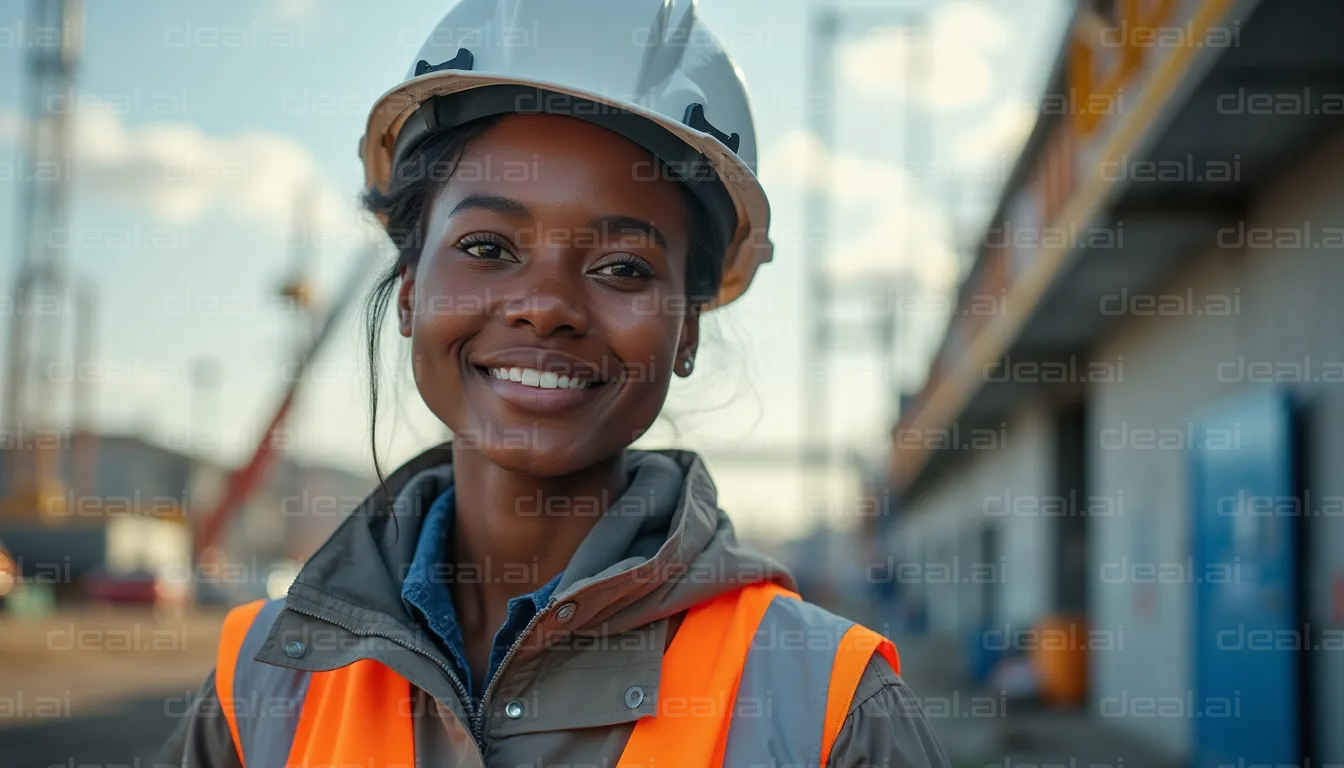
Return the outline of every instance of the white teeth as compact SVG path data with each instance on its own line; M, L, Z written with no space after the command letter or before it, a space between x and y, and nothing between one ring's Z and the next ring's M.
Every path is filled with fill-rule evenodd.
M514 368L489 368L489 374L494 378L502 380L509 380L528 386L545 389L586 389L594 386L593 382L575 379L568 376L534 369L513 367Z

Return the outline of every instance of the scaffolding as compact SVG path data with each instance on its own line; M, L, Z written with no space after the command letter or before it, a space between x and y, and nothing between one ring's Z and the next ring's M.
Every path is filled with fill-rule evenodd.
M821 149L809 158L805 202L806 286L802 304L805 320L804 358L806 375L802 376L802 440L797 459L805 480L804 495L814 522L821 522L835 512L834 468L845 454L861 476L871 472L870 457L834 445L828 403L831 392L833 357L836 353L860 349L879 358L891 411L883 415L886 423L895 423L898 385L896 366L897 307L902 289L897 278L874 278L843 284L827 271L827 244L831 242L833 211L832 195L838 116L836 52L847 32L894 25L909 32L908 60L896 76L904 78L903 160L917 160L928 155L930 139L915 106L915 96L923 86L929 70L928 55L923 44L925 21L922 11L899 7L858 8L823 6L813 10L806 103L824 108L809 108L808 130L815 136ZM863 319L870 327L855 329L852 318L842 323L839 310L857 300L879 308ZM916 246L908 230L897 244L903 256Z
M59 391L52 371L65 361L66 316L79 315L77 331L90 327L84 316L92 305L92 294L83 290L72 304L68 283L65 248L68 238L60 236L68 221L72 168L71 137L74 114L60 106L73 91L83 39L83 0L32 0L27 48L27 117L24 143L18 165L21 184L16 269L13 285L5 412L7 459L3 513L8 518L59 520L66 500L59 462L69 436L88 432L85 424L61 425L56 411ZM89 475L87 440L75 439L74 476ZM88 418L80 387L71 390L74 417ZM74 354L89 355L87 338L77 341Z

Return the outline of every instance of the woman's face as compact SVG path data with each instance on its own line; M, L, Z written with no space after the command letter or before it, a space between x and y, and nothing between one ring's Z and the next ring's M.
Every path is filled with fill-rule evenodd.
M399 293L400 331L411 338L415 380L426 405L451 429L460 447L481 449L490 461L508 470L555 477L584 469L624 449L652 424L664 404L673 370L696 351L699 321L685 300L688 235L683 199L677 183L660 177L649 153L620 136L578 119L549 115L511 115L469 144L453 175L429 208L426 241L418 266L404 276Z

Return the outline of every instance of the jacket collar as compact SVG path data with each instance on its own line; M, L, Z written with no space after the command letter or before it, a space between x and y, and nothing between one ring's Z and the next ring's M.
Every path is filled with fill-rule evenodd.
M654 642L641 643L641 663L620 662L656 687L665 634L664 620L706 600L749 583L771 581L796 590L792 576L775 561L738 542L728 517L718 508L716 488L701 458L691 451L630 451L627 461L648 476L648 484L637 483L609 509L577 550L551 602L571 604L574 610L562 626L550 620L535 629L546 636L542 647L531 646L518 656L533 654L568 636L610 636L630 632L649 632ZM379 487L362 502L302 568L285 601L289 609L343 627L357 636L371 635L417 649L447 669L428 633L417 627L401 599L401 587L419 537L424 512L452 481L452 442L445 442L409 460L386 477L386 493ZM284 611L255 659L298 669L328 669L350 661L355 656L289 658L282 652ZM423 679L434 667L398 658L390 665L439 698L448 690L442 682ZM678 481L663 474L673 465L681 476L676 504L658 504L657 489ZM564 670L547 669L549 675L562 678Z

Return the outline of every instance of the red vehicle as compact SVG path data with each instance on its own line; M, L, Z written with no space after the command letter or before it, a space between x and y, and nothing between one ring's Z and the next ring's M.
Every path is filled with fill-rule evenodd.
M145 571L119 574L100 571L86 577L83 584L85 596L92 601L116 604L130 604L153 605L160 601L158 578L152 573Z

